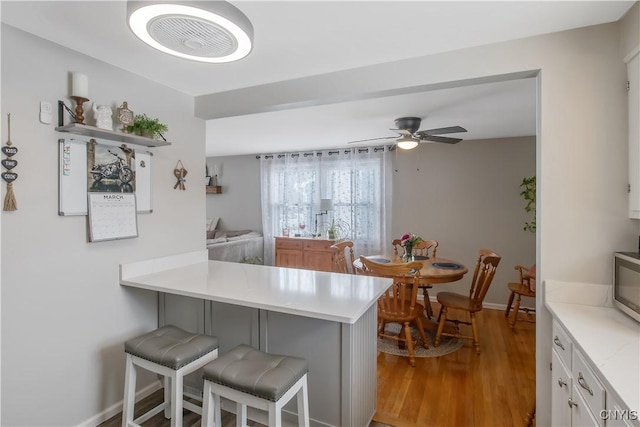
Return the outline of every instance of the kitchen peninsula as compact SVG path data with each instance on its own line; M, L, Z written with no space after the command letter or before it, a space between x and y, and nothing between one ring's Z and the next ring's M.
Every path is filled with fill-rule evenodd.
M312 425L335 426L367 426L376 411L377 372L376 361L377 352L376 339L377 299L389 285L389 280L374 277L208 260L206 250L130 263L120 265L120 285L168 294L184 296L205 301L204 332L218 337L222 354L241 342L267 352L303 357L309 362L309 403ZM163 308L159 307L159 323L163 323Z

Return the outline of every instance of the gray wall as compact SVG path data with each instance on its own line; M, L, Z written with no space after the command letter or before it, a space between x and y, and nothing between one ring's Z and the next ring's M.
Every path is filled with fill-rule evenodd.
M460 261L472 271L479 248L492 249L503 257L485 302L502 305L506 304L509 293L505 284L518 278L513 266L517 264L529 265L535 262L535 234L523 230L523 223L532 219L524 210L524 201L519 194L522 178L535 175L535 137L523 137L492 140L463 141L455 145L441 144L422 144L412 151L399 150L396 157L393 187L393 219L392 230L394 237L410 232L439 242L438 256ZM435 286L431 294L444 290L467 293L470 279L469 275L461 281L453 284Z
M535 263L535 234L523 230L523 223L532 219L524 210L524 201L519 194L521 179L535 174L535 137L522 137L509 139L465 141L455 145L439 144L423 144L411 151L398 150L394 158L392 218L392 235L398 237L406 232L413 232L425 238L439 240L439 256L457 260L472 268L479 248L490 248L504 257L486 300L489 304L505 305L508 297L506 283L518 277L512 266L519 264L529 265ZM222 184L225 194L207 196L207 217L220 216L226 229L251 228L250 224L261 224L259 162L253 155L207 158L209 165L216 163L224 165ZM445 290L467 291L468 279L455 284L438 286L433 292Z
M122 288L118 281L118 265L122 263L202 249L206 243L202 230L205 219L205 204L201 180L187 180L187 191L173 190L175 164L180 159L192 177L204 169L204 121L194 118L192 98L107 64L4 25L2 29L2 140L7 141L6 114L11 113L11 139L18 148L16 173L20 174L14 188L19 210L2 213L2 414L1 425L68 426L96 422L94 417L122 400L124 373L123 341L157 326L156 293ZM119 105L126 100L132 110L159 118L170 126L166 136L174 145L154 149L152 180L153 213L138 215L139 238L87 244L86 216L58 217L58 138L71 136L55 132L56 113L52 125L41 124L38 119L39 101L50 101L55 108L59 99L70 105L68 75L72 71L84 72L89 78L89 97L100 104ZM142 385L148 385L151 377L146 376Z
M206 198L207 217L211 218L218 216L220 220L217 228L227 230L243 230L248 229L262 231L261 193L260 188L260 162L254 154L246 156L236 156L214 157L207 158L207 163L211 172L214 164L221 165L222 175L218 177L218 184L222 186L223 194L209 194Z

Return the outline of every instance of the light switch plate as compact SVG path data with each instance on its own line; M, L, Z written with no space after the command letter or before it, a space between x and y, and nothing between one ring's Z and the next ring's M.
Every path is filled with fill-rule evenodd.
M52 106L50 102L45 101L41 101L40 104L40 119L41 123L46 124L50 124L52 119Z

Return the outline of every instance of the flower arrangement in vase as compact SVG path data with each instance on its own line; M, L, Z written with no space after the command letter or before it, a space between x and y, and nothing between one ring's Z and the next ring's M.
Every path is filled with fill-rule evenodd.
M412 233L407 233L402 235L401 240L401 245L405 248L405 252L402 259L406 262L410 262L414 260L413 255L413 247L424 240L420 237Z

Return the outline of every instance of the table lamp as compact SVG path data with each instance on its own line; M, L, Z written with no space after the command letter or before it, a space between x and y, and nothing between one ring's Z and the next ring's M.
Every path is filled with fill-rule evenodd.
M322 199L321 198L320 203L319 213L316 214L315 223L315 230L316 236L319 236L318 229L318 216L321 216L328 213L329 211L333 211L333 203L332 199Z

